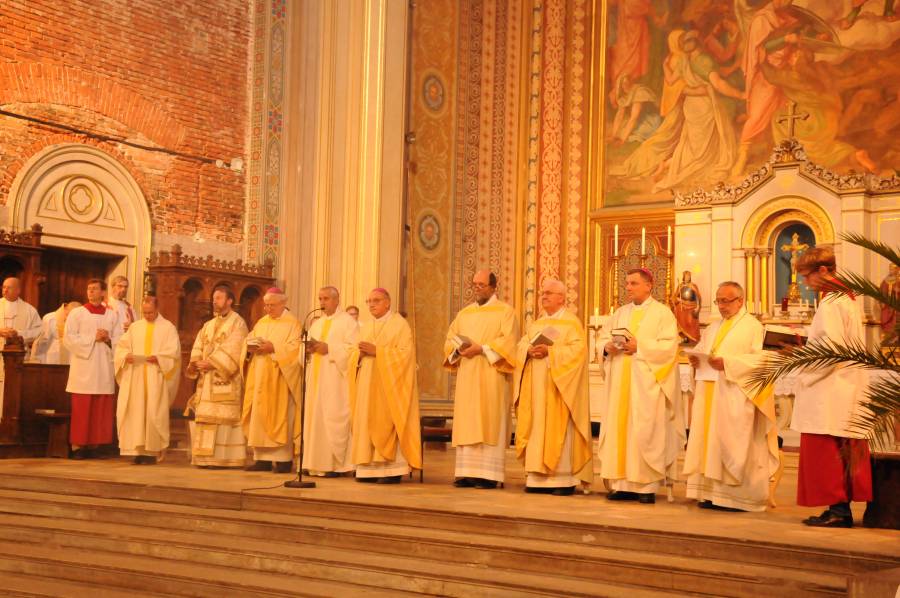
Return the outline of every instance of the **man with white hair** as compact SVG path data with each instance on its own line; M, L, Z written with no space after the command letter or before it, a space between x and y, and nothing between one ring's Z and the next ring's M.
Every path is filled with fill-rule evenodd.
M272 471L276 473L289 473L298 445L300 432L299 415L299 400L301 365L298 359L300 347L301 324L286 308L286 296L281 289L272 286L263 297L265 315L256 324L245 340L241 363L249 359L241 422L249 445L253 449L255 464L245 468L250 471Z
M704 355L690 354L690 361L695 370L695 385L691 419L693 423L685 457L684 472L687 476L687 497L698 500L700 507L723 510L764 511L768 501L770 476L776 472L779 463L775 417L774 394L770 386L760 391L748 378L764 359L763 346L764 330L762 324L744 308L744 290L738 283L729 281L719 284L714 302L723 318L713 322L703 331L694 351Z
M523 462L526 473L526 492L553 494L559 496L572 495L578 483L590 484L593 478L588 383L588 355L586 335L579 319L565 308L566 288L560 280L548 279L542 285L541 296L542 316L528 326L524 337L519 341L513 383L517 420L515 443L518 457Z
M340 307L339 290L331 285L319 289L318 298L323 315L310 326L307 350L310 355L306 372L307 380L305 404L303 467L308 470L311 476L335 477L353 470L351 454L351 419L349 397L348 362L350 349L358 342L359 327L356 320Z
M391 310L391 299L386 289L378 288L370 292L367 303L372 318L362 326L359 336L359 343L350 349L348 366L350 399L352 414L352 458L355 465L357 482L388 484L400 483L402 476L410 472L410 467L422 469L415 347L410 326L404 318Z
M649 270L638 268L626 273L626 295L632 301L616 310L610 321L609 328L612 338L605 346L607 404L598 442L599 457L601 461L601 477L608 481L612 490L606 497L610 500L636 500L643 504L655 504L655 496L665 479L675 479L677 455L684 445L685 430L677 365L679 337L676 319L668 307L652 298L653 278Z

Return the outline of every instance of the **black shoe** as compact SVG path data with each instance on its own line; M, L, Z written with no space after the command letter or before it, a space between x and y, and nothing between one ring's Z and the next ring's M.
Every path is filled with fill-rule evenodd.
M607 500L614 501L631 501L638 500L638 494L633 492L623 491L611 491L606 495Z
M853 528L853 522L852 515L840 515L830 510L826 510L821 515L808 518L802 521L806 526L819 527L848 528Z
M330 471L332 472L324 472L323 476L321 477L328 478L336 478L341 477L342 473L336 472Z
M244 471L272 471L272 461L264 460L257 460L253 465L249 465L244 468Z
M388 476L377 478L376 484L401 484L402 475L397 475L395 476Z
M561 487L553 489L551 494L555 496L570 496L574 494L575 488L573 485L568 487Z
M552 494L555 488L549 487L533 487L525 486L525 493L544 494Z
M69 459L78 460L82 460L90 458L90 453L89 449L79 449L72 452Z
M157 461L156 457L144 455L140 455L134 457L133 463L137 465L156 465Z
M698 502L698 507L704 509L712 509L713 507L713 503L709 500L705 500Z
M292 461L283 461L281 462L273 462L271 469L273 473L280 474L291 473L292 469Z
M497 485L498 485L497 481L478 478L476 478L473 484L475 488L480 489L496 489Z
M715 510L725 512L746 512L741 509L718 505L711 503L708 509Z
M638 495L638 502L641 504L655 504L656 500L656 495L653 493L642 493Z
M453 482L453 486L459 488L469 488L475 486L475 481L471 478L465 477L461 477L463 478L458 478Z
M363 483L376 483L382 478L372 477L355 477L356 482Z

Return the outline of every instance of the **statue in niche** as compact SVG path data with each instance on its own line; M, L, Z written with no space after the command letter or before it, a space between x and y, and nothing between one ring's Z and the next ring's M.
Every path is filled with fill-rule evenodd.
M678 324L679 333L686 342L698 342L700 337L700 321L699 317L702 304L702 300L698 286L691 279L691 272L687 270L683 272L682 281L677 287L672 298L674 314Z
M900 344L898 340L898 312L888 305L881 304L881 323L883 342L887 344L895 345ZM890 264L889 269L889 273L881 283L880 289L883 294L897 298L900 298L900 268L894 264Z

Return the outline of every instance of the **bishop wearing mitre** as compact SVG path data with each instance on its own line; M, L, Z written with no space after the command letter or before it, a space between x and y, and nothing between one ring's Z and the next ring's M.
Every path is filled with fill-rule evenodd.
M194 417L190 423L191 441L191 464L201 467L244 467L246 459L246 442L241 425L241 401L243 396L241 358L244 342L248 334L247 326L243 318L233 310L235 295L227 286L216 287L212 295L214 317L205 323L195 339L186 373L188 377L197 380L196 389L186 408L185 415L193 411Z
M613 490L606 496L610 500L634 500L644 504L655 504L655 495L666 479L676 479L676 458L685 441L685 430L677 365L679 337L676 319L668 307L652 298L653 278L648 269L631 269L626 275L626 294L631 301L614 312L610 322L611 340L605 345L607 402L598 443L602 476Z
M367 302L372 318L363 324L359 333L359 343L350 349L348 363L349 385L352 419L352 459L356 469L356 481L361 482L389 484L400 483L402 476L410 472L411 468L421 469L422 464L418 396L416 377L415 347L410 326L401 315L391 310L391 299L387 290L378 287L370 293Z
M263 297L265 315L256 324L245 341L241 362L249 361L246 373L242 420L243 430L254 455L255 463L246 469L253 471L272 471L276 473L290 473L294 455L299 451L299 439L301 431L299 402L302 367L298 359L300 351L301 323L286 309L287 297L281 289L273 286Z
M565 308L566 286L559 280L548 279L543 282L541 293L542 316L528 326L524 337L519 341L513 383L517 420L515 444L518 457L524 464L526 475L526 492L545 493L561 496L572 495L579 484L589 485L593 478L588 383L588 355L586 335L579 319Z
M178 333L174 325L159 314L157 300L155 296L148 296L143 299L141 307L143 319L132 323L116 344L114 355L114 364L119 390L117 404L117 426L120 454L124 456L134 456L134 464L157 464L169 444L169 409L176 396L181 373L180 362L181 351Z
M744 290L738 283L729 281L719 285L714 302L723 318L713 322L702 332L700 340L689 356L694 369L695 385L691 419L693 423L685 457L684 472L687 477L687 497L697 500L701 507L723 510L764 511L769 503L770 477L777 471L779 460L773 391L771 385L759 390L751 380L751 376L764 359L763 346L764 329L761 323L744 308Z
M514 370L518 325L514 309L496 297L497 276L486 269L473 275L472 285L475 301L460 311L450 326L444 346L444 368L456 373L452 443L456 450L455 486L491 489L504 481L506 452L510 439L511 374Z

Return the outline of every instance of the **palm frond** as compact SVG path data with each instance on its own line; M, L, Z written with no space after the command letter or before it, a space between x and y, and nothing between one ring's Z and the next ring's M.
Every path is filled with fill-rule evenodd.
M900 376L890 376L871 382L866 394L866 398L860 409L851 420L849 428L851 432L865 434L876 445L882 445L884 440L891 437L895 429L900 411Z
M846 241L850 243L861 247L880 255L900 268L900 252L888 245L880 241L869 239L858 233L849 232L842 233L841 237Z
M839 272L836 277L840 284L833 284L829 286L829 290L845 294L849 291L856 295L869 297L882 304L890 307L895 310L900 311L900 297L882 292L880 286L860 275L853 272Z
M772 384L777 379L791 372L830 367L841 364L875 370L888 370L900 373L900 366L893 357L883 354L879 349L867 349L863 343L853 341L845 345L829 339L810 341L810 342L787 353L778 352L770 354L760 367L750 377L750 383L759 388Z

